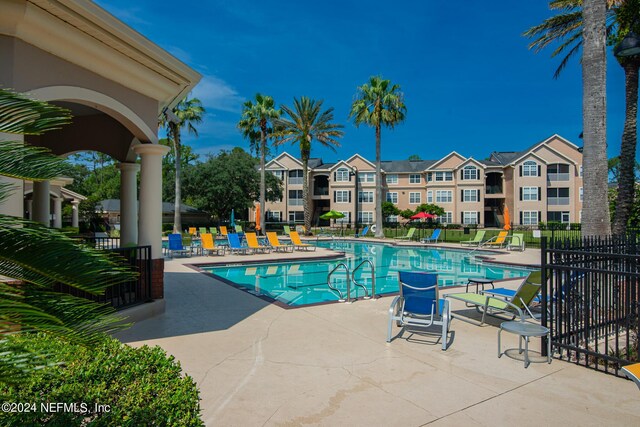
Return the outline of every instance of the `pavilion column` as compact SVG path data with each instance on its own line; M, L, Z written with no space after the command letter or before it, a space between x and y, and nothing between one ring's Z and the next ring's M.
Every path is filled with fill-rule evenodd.
M151 289L151 299L163 298L164 294L163 276L164 270L164 261L162 251L162 157L170 151L169 147L156 144L137 144L133 149L141 158L139 209L139 230L138 245L151 245L152 266Z
M26 199L27 207L27 219L32 220L33 218L33 200L29 199L27 201Z
M72 200L71 202L72 208L72 227L78 228L79 226L79 205L80 201L76 200Z
M137 173L140 169L140 165L136 163L121 163L117 166L120 170L121 185L120 194L120 243L121 247L130 244L138 245L138 211L137 188Z
M37 182L33 181L33 212L32 219L45 225L50 226L50 181L43 181Z
M54 207L54 211L53 228L58 228L58 229L62 228L62 203L63 199L57 197L53 199Z

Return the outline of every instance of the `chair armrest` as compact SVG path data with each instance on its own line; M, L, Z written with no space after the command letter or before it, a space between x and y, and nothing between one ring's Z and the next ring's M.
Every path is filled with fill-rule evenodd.
M402 296L396 296L393 300L390 306L389 311L389 316L391 317L395 317L395 315L398 311L396 307L400 304L402 304L403 300L404 300Z

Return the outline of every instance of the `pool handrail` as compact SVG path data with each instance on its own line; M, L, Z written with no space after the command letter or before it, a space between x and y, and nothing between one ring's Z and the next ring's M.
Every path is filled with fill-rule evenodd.
M375 267L371 260L365 258L352 272L352 276L351 274L353 284L357 286L362 288L365 292L364 299L370 299L374 300L378 298L375 292ZM368 295L368 291L365 285L358 283L355 277L356 271L362 267L363 265L368 263L370 265L371 269L372 290L370 296Z

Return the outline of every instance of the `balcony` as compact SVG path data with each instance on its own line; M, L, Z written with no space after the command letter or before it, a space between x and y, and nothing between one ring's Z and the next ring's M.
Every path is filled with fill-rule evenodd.
M550 197L547 199L549 207L550 206L565 205L569 205L570 203L570 198L568 197Z
M551 182L562 181L569 181L570 179L570 174L568 173L548 173L547 176L547 181Z
M303 206L304 204L304 200L302 199L290 199L289 202L289 206Z
M301 177L289 177L288 180L288 184L291 185L302 185L303 183L303 178Z
M329 187L314 187L313 195L316 196L328 196L329 194Z

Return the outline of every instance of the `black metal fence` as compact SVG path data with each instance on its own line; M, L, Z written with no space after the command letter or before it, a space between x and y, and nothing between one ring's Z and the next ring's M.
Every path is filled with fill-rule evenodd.
M136 246L138 247L114 248L103 248L107 251L116 254L113 258L115 262L127 267L138 273L137 277L129 281L117 284L106 289L105 293L101 295L94 295L63 284L58 284L54 286L54 290L98 302L111 304L115 309L121 309L149 301L151 300L151 246Z
M551 343L559 358L600 371L618 375L621 366L638 361L639 340L640 255L637 235L565 240L542 238L542 283L548 283L542 289L542 325L551 329ZM543 339L543 350L546 345Z

